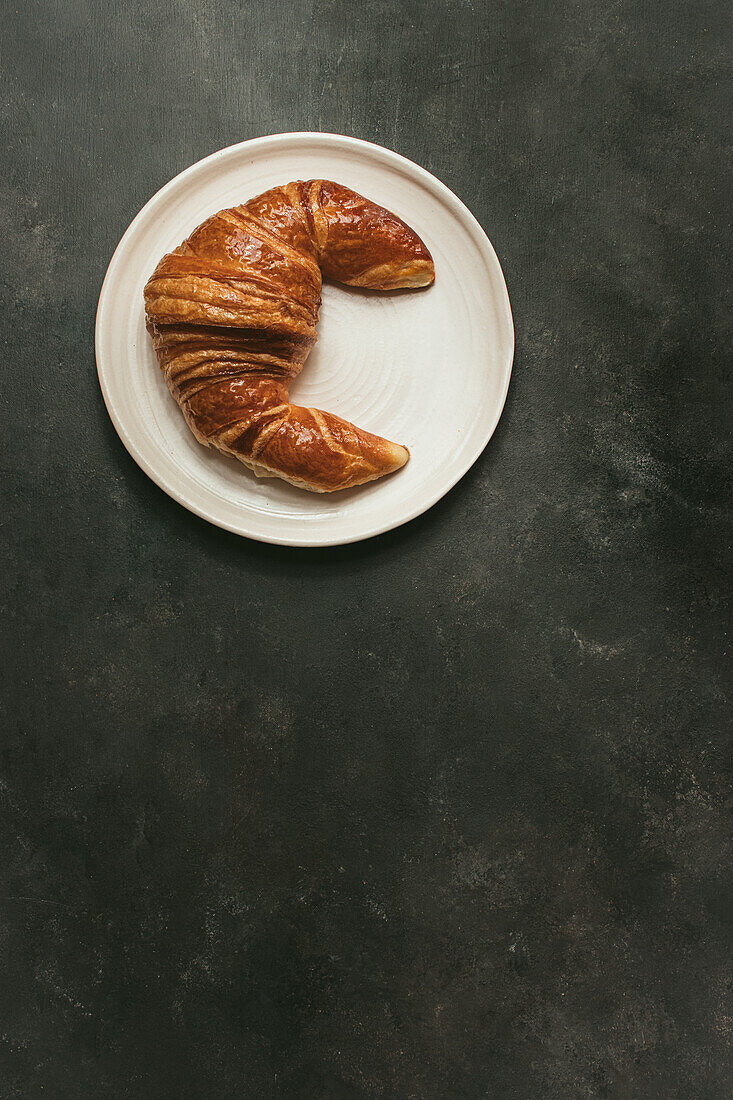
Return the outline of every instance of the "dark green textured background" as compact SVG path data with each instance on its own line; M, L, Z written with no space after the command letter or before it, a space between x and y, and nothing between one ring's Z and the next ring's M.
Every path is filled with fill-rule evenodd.
M3 707L0 719L0 1097L167 1100L314 1098L722 1100L733 1092L730 945L730 753L726 639L730 569L730 314L723 268L729 209L730 10L718 0L310 2L66 2L5 4L0 85L2 136L1 208ZM399 531L353 547L300 553L249 543L207 525L164 496L129 459L106 416L96 380L92 334L97 296L113 247L140 206L170 177L208 152L251 136L296 129L333 130L383 143L430 169L466 202L490 235L504 266L516 319L517 351L508 404L492 443L463 481L430 513Z

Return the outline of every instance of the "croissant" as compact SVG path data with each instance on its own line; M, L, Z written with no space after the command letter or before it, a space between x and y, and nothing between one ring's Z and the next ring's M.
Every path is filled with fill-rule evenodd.
M325 180L309 180L274 188L240 206L220 211L201 224L182 245L163 257L145 287L146 323L167 383L196 439L240 460L260 476L276 476L311 492L329 492L362 484L401 468L410 457L407 448L363 430L330 413L289 403L289 383L298 375L316 339L322 275L351 286L382 290L426 286L435 279L431 253L414 231L392 213L345 187Z

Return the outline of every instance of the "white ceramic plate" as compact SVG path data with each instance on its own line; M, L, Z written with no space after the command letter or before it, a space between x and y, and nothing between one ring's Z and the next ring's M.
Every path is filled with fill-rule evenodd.
M100 383L109 414L127 450L146 473L173 498L208 521L242 535L269 543L313 547L358 541L399 526L430 508L463 476L484 449L501 415L510 376L515 341L508 295L498 258L480 226L460 200L430 173L397 154L367 142L333 134L292 133L254 139L226 148L191 166L165 185L137 215L116 249L101 289L96 322L96 353ZM341 182L398 214L425 240L435 260L436 282L429 289L380 295L325 284L316 346L290 392L293 402L329 410L374 433L407 445L412 457L402 471L364 486L331 494L310 494L276 479L257 479L245 466L197 443L166 387L144 325L143 287L161 256L179 244L203 219L222 208L241 203L270 187L297 179L326 178Z

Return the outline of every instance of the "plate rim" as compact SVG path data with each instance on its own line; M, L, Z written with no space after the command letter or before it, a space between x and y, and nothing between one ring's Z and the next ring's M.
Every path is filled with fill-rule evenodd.
M515 328L505 276L496 252L486 232L468 208L449 187L422 166L395 151L368 140L330 132L310 131L291 131L259 136L221 148L189 165L170 179L149 198L129 224L114 250L103 279L97 306L95 324L95 357L98 380L107 412L121 441L134 461L157 486L180 505L212 524L239 536L266 544L310 549L351 544L373 538L409 523L430 509L452 490L479 458L493 436L504 409L512 372L515 348ZM102 333L114 276L128 241L145 215L164 201L167 193L185 177L220 159L247 148L254 151L289 141L306 144L314 139L329 144L366 151L383 163L416 173L433 193L438 195L473 232L472 236L498 276L497 287L502 298L508 329L508 345L503 370L503 385L500 401L478 448L450 482L416 508L398 519L375 524L370 530L352 535L318 536L314 538L270 535L249 532L211 513L169 482L140 451L117 412L102 369Z

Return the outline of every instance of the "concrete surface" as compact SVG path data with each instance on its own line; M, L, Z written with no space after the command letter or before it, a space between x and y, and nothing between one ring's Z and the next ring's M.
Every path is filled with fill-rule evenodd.
M719 1100L732 1094L730 750L726 642L730 573L729 314L723 265L729 210L730 11L710 0L507 0L208 2L46 2L5 5L2 49L2 458L3 700L0 760L0 1095L4 1098L414 1098ZM508 405L494 440L468 476L430 514L376 541L332 551L292 552L249 543L208 526L167 498L134 466L108 422L96 381L92 331L98 291L113 248L139 207L174 173L216 148L259 134L296 129L329 129L378 141L427 166L461 196L486 228L504 265L517 323L517 356Z

